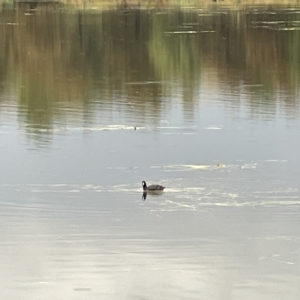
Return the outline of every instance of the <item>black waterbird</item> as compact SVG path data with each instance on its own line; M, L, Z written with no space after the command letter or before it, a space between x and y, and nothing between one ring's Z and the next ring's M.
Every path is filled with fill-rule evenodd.
M152 190L152 192L159 191L163 191L165 187L160 185L153 185L147 186L146 182L144 181L142 181L143 191L147 191L151 192Z

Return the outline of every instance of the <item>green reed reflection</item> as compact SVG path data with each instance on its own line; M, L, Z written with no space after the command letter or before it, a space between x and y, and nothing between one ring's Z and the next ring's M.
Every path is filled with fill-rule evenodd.
M134 103L127 114L142 116L146 113L163 114L162 99L171 99L174 93L180 93L186 110L192 111L195 103L201 100L199 94L204 79L209 78L211 89L223 89L232 94L232 99L223 98L224 103L239 105L241 92L246 98L246 102L254 117L264 110L275 114L279 94L281 103L291 108L290 115L298 114L298 97L300 54L300 16L293 11L285 10L259 10L250 9L242 11L219 10L205 11L201 10L185 11L106 11L101 13L52 11L29 12L23 11L2 11L0 17L1 21L0 34L0 79L2 90L6 83L16 83L16 95L20 112L20 122L26 126L27 130L37 133L52 129L57 124L65 123L68 116L68 109L74 109L79 113L85 114L85 119L93 118L95 100L100 106L105 103L107 109L115 109L121 104L126 108L126 102ZM72 122L82 122L80 118L73 118Z

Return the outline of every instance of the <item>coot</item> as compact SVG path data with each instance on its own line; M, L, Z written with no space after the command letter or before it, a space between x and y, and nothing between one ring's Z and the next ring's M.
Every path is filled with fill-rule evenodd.
M161 191L166 187L164 187L160 185L153 185L147 186L146 182L144 181L142 181L143 190L146 191Z

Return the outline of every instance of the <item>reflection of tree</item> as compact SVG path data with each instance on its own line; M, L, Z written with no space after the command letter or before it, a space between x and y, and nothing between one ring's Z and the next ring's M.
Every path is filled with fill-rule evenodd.
M291 116L299 114L297 95L297 91L299 83L299 67L300 63L299 46L300 36L298 31L292 33L289 31L285 31L296 16L287 13L277 14L270 14L266 12L262 14L249 14L246 22L250 25L246 30L245 45L246 69L248 80L253 85L249 87L249 105L254 116L262 110L267 114L275 116L279 98L280 98L280 104L286 107L285 111ZM263 19L263 26L258 26ZM279 23L283 30L280 30ZM295 48L297 53L295 56Z
M30 136L38 140L44 140L43 135L50 137L50 135L44 133L51 131L53 126L54 118L59 118L64 116L64 111L52 110L59 103L66 103L70 106L78 107L83 100L87 90L83 82L83 78L86 71L82 57L79 50L77 34L73 30L75 23L73 18L66 19L66 14L55 14L44 12L38 16L27 16L18 13L7 15L5 21L8 23L15 24L15 26L6 26L2 34L1 38L6 46L0 49L0 55L4 55L9 63L7 68L17 79L19 99L19 118L20 122L24 122L25 127Z
M158 15L153 18L153 27L149 50L155 67L156 76L161 80L165 82L164 87L164 93L168 94L172 94L172 87L175 81L180 87L180 93L185 105L189 106L195 99L194 91L197 91L199 83L199 77L201 69L201 63L202 57L198 53L196 45L199 36L193 36L189 34L181 34L173 33L172 31L182 24L182 16L176 14L171 16L165 15ZM193 111L192 107L183 111Z
M17 80L20 114L19 120L25 124L28 132L34 131L36 137L52 130L56 123L63 124L70 114L69 110L73 109L82 116L71 121L88 123L93 117L93 108L95 97L99 100L97 108L101 110L101 105L105 105L105 109L113 111L120 109L125 117L136 118L141 122L150 114L161 115L166 107L161 100L164 97L172 98L175 93L181 97L186 118L192 118L195 103L198 103L203 78L210 78L211 86L220 85L236 96L242 85L243 93L248 97L247 101L253 116L259 115L261 111L275 112L277 95L280 90L282 102L292 111L293 107L298 113L297 90L300 78L299 74L300 58L299 52L300 42L299 31L284 32L269 28L257 28L260 21L284 20L286 24L295 25L299 17L295 14L278 13L274 14L231 11L190 12L186 11L166 12L151 12L137 10L127 11L118 11L95 13L38 12L32 16L27 16L22 13L7 11L1 12L2 24L14 24L0 27L0 82ZM235 102L235 107L239 106L240 96L229 99ZM0 84L0 92L4 85ZM229 101L228 97L222 101Z

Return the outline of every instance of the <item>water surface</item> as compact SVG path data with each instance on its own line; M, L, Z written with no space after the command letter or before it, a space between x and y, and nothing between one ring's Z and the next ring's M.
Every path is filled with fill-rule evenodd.
M221 8L209 10L173 11L115 11L70 13L63 11L2 11L0 33L0 160L1 164L0 237L0 287L4 299L100 299L299 299L299 247L300 235L299 148L299 10L282 8L248 8L240 11ZM141 180L166 186L165 193L142 198Z

